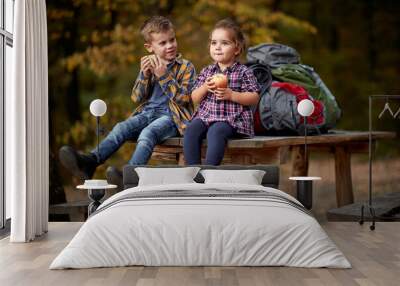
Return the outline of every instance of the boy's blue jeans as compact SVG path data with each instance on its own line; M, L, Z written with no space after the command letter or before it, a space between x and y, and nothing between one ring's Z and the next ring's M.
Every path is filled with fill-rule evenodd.
M128 140L137 140L136 148L128 164L133 165L142 165L146 164L150 158L155 146L170 137L177 136L178 132L174 121L170 116L158 113L155 111L145 111L130 117L124 121L117 123L112 130L107 136L99 145L99 154L97 154L97 147L90 152L96 155L101 163L105 161L122 146L122 144Z

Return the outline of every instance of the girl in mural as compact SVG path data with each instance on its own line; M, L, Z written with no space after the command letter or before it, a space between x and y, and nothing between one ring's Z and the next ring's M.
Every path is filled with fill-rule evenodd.
M228 138L243 136L254 136L253 116L250 106L259 103L259 86L255 77L251 70L244 65L238 62L238 58L245 49L245 40L242 32L237 24L228 18L217 23L211 33L209 48L210 55L214 63L204 68L196 79L191 95L194 103L200 104L184 134L184 154L187 165L201 164L201 144L203 139L207 137L207 148L205 164L210 165L219 165L223 159L225 147Z

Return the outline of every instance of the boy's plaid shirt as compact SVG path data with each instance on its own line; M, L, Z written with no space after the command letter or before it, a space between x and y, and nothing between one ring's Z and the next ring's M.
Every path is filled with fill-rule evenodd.
M158 82L165 95L170 98L169 105L172 115L172 117L181 135L183 135L186 126L190 120L194 110L193 103L191 99L191 92L195 77L195 69L192 63L178 55L173 64L168 68L167 73L158 79L153 76L148 79L144 79L142 72L140 72L132 90L131 97L132 100L141 104L134 111L133 115L142 111L152 93L152 89L156 80Z
M254 132L253 113L249 106L245 106L235 102L227 100L217 100L216 96L212 92L208 92L201 102L193 117L200 118L207 126L213 122L222 121L227 122L239 133L249 136L254 136ZM235 62L234 64L226 69L222 72L217 64L210 65L204 68L198 76L194 85L193 89L200 87L205 82L207 78L217 73L223 73L228 76L228 87L237 92L259 92L260 88L253 73L249 68L242 64Z

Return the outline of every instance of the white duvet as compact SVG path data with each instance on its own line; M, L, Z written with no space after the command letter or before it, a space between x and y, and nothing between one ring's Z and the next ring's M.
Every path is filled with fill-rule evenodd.
M106 267L135 265L156 266L278 266L351 268L350 264L313 217L296 207L275 199L237 197L197 197L145 198L115 202L133 192L180 190L205 192L210 189L219 191L260 190L272 195L277 195L300 205L294 198L276 189L251 185L225 184L195 184L188 184L139 187L128 189L115 195L104 202L99 208L99 212L88 219L72 240L50 265L50 269Z

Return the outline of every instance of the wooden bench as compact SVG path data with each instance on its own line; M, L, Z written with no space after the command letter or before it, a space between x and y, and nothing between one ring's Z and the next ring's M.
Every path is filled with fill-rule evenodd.
M305 158L304 149L305 136L257 136L250 139L233 139L228 141L226 152L222 164L241 164L245 165L254 164L282 164L291 158L292 164L292 176L306 176L308 173L308 158ZM308 155L312 152L322 152L334 154L335 164L336 197L338 207L353 203L354 201L351 172L351 154L356 153L368 153L369 132L349 131L343 131L335 130L323 135L309 136L307 138ZM152 158L157 160L168 161L180 165L184 165L183 146L183 137L174 137L167 140L160 145L156 146ZM384 132L376 131L372 133L373 147L378 139L392 139L396 137L395 132ZM206 146L206 141L204 141L202 146Z

